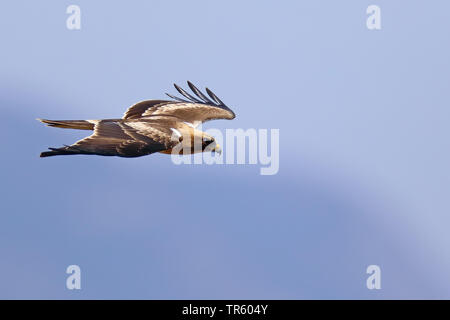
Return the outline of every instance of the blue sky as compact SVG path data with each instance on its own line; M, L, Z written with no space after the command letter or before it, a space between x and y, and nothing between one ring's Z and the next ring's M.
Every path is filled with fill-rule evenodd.
M448 39L450 5L445 1L305 1L134 1L125 5L106 1L5 1L0 12L0 105L2 109L2 161L0 233L0 298L89 299L107 298L168 299L261 299L337 299L450 298L449 165L450 46ZM211 122L203 128L280 128L280 169L277 175L261 176L257 165L174 165L166 155L160 154L134 159L81 156L40 159L37 155L49 146L69 145L86 133L45 127L34 119L38 117L54 119L95 119L120 117L128 106L140 100L163 98L165 92L175 93L171 83L184 84L186 80L211 89L238 114L235 120ZM78 264L82 271L82 290L68 291L65 286L67 265ZM71 31L66 28L66 8L73 3L81 7L82 30ZM382 30L371 31L366 28L366 8L373 3L381 7ZM372 264L381 266L382 290L366 289L366 267Z

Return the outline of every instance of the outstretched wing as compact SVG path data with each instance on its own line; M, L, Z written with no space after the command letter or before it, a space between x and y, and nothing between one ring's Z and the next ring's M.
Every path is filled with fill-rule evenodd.
M95 124L94 131L92 135L80 140L72 145L61 148L49 148L53 151L43 152L40 157L56 155L79 154L93 154L106 156L137 157L173 148L180 141L175 141L172 136L171 125L170 120L158 118L160 119L144 121L100 121Z
M174 86L185 99L166 94L176 101L158 100L149 100L140 102L130 107L125 113L123 119L138 119L144 117L162 116L160 115L176 117L178 120L195 124L215 119L234 119L236 114L228 107L210 90L206 87L206 91L209 97L205 95L190 82L188 80L188 84L195 96L191 95L176 84Z

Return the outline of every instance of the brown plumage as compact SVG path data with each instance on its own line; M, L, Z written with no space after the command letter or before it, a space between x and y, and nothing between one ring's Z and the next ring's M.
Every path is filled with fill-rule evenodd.
M220 151L220 146L215 142L214 138L196 128L200 123L215 119L234 119L236 114L229 108L213 93L206 87L209 98L188 81L188 84L195 96L188 93L174 83L175 87L185 99L166 94L175 101L163 100L147 100L132 105L125 113L122 119L88 120L55 120L37 119L49 126L53 127L86 130L93 130L93 134L71 145L58 148L48 148L51 150L40 153L40 157L46 157L60 155L86 154L107 156L136 157L142 156L157 152L166 153L188 154L207 151Z

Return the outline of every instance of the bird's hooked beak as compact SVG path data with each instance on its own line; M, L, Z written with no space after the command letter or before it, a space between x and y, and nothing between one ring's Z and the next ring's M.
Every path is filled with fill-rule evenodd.
M212 153L218 153L219 155L219 157L222 153L222 150L219 144L216 144L214 150L213 148Z

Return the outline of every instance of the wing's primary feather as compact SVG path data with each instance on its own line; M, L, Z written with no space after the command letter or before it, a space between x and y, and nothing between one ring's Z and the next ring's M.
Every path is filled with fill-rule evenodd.
M176 84L174 84L174 86L177 90L178 92L191 101L195 103L201 103L203 102L199 100L188 93L183 89Z
M226 106L225 105L212 91L208 88L206 88L206 90L208 94L218 105Z
M213 102L207 97L197 88L189 81L188 80L188 85L195 94L200 98L207 104L215 105L214 104L214 102Z
M183 99L180 98L167 93L166 94L166 95L173 99L181 102L185 102L187 103L190 101Z

